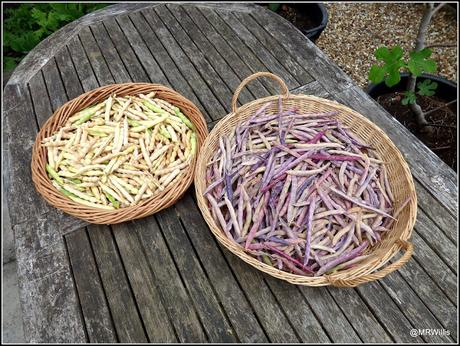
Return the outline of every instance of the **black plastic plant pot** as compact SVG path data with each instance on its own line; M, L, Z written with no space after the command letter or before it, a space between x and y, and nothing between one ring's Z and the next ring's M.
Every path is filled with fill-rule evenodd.
M417 82L422 82L427 79L432 81L437 82L438 86L434 94L447 102L457 99L457 84L453 82L442 77L437 76L428 74L423 74L419 77L417 77ZM395 86L391 87L387 87L384 82L376 84L370 84L367 88L366 92L374 99L382 95L395 92L401 92L406 90L406 86L410 75L409 73L401 73L401 81Z
M278 5L287 5L295 10L304 17L308 18L308 20L312 23L312 27L308 29L297 27L301 32L313 42L317 40L326 27L328 22L328 13L325 6L321 3L281 3ZM268 3L262 3L258 4L268 6ZM278 9L277 11L273 13L277 13Z
M288 4L309 18L316 25L310 29L299 29L304 35L314 42L318 39L326 27L328 22L328 13L324 5L320 3L306 3L300 4Z

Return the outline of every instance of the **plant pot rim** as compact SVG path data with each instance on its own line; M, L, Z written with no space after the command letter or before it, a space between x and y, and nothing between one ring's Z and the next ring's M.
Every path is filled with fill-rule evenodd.
M320 3L295 3L291 5L295 6L308 4L309 5L315 5L320 9L322 17L322 19L319 25L318 25L313 28L306 30L301 30L304 34L308 34L308 33L320 30L322 30L327 26L328 22L328 12L324 4Z
M427 73L423 73L422 75L417 78L422 78L429 79L445 84L453 88L457 88L457 83L446 78L438 75L429 74ZM366 88L366 93L370 94L371 92L374 88L375 87L384 83L384 81L381 82L376 84L372 83L369 83ZM409 77L411 73L405 72L401 72L400 75L403 78Z

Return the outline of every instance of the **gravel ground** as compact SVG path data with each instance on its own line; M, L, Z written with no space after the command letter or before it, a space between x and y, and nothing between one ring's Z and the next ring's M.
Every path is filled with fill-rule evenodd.
M377 62L373 54L374 50L380 46L385 45L389 46L400 45L406 53L414 47L418 26L424 10L424 4L406 3L325 3L329 16L329 22L316 44L362 87L368 85L367 74L372 64ZM431 22L425 44L457 43L457 27L456 12L442 7L434 16ZM438 62L438 74L451 80L457 81L457 46L453 47L432 47L432 58Z

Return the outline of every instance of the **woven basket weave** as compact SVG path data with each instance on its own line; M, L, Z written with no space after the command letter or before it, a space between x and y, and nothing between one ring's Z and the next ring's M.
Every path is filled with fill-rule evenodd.
M197 137L197 146L196 153L198 153L208 133L206 123L199 109L190 101L171 89L159 84L141 83L126 83L103 86L85 93L61 106L46 122L39 132L34 143L31 163L32 179L38 192L42 195L47 202L69 214L94 224L114 224L145 217L168 207L177 201L192 183L197 158L196 154L191 164L181 174L181 178L177 179L177 184L173 184L164 190L145 200L136 205L114 210L107 210L89 207L75 202L66 197L53 186L47 174L45 167L47 160L46 150L41 144L42 140L49 136L65 124L68 118L77 112L104 100L114 93L119 96L136 95L142 93L147 94L155 90L155 96L168 102L180 108L184 115L186 115L195 126Z
M331 285L341 287L353 287L369 281L380 279L404 265L410 258L413 252L413 246L409 241L416 218L417 200L413 180L408 166L400 152L385 133L368 119L351 109L333 101L312 96L289 94L287 86L280 78L267 72L259 72L245 79L236 90L232 100L232 112L225 117L214 127L204 143L197 163L195 175L195 183L198 205L204 217L212 232L225 247L249 264L266 273L294 284L313 286L320 286ZM303 276L282 271L259 261L244 251L243 247L229 240L212 217L208 203L203 194L206 188L206 172L207 164L219 148L219 137L233 133L235 126L246 120L262 105L270 101L277 101L280 95L261 98L237 108L236 102L239 94L245 85L258 77L268 77L276 80L282 87L282 99L283 109L295 106L301 112L318 112L339 111L338 119L348 126L360 138L366 142L371 143L386 164L390 186L395 199L394 208L398 209L408 197L412 196L410 201L399 214L397 222L393 223L391 230L386 233L382 240L365 252L370 256L350 269L340 271L333 274L314 277ZM273 106L267 107L266 114L276 114L278 110L277 102L272 102ZM388 265L388 261L398 254L400 250L404 250L404 254L398 259Z

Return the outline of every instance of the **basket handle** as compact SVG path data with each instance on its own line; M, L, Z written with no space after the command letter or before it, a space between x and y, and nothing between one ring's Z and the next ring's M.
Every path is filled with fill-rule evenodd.
M237 109L237 101L241 91L248 83L257 78L262 77L268 77L278 82L280 85L282 89L282 94L285 98L289 96L289 90L287 86L283 80L279 77L269 72L257 72L244 79L240 84L235 91L231 102L232 108L232 112L235 113Z
M413 244L407 241L403 240L398 240L397 244L401 246L405 251L404 255L402 256L396 261L390 264L383 269L374 273L372 273L359 277L351 279L334 279L330 276L326 276L332 286L339 287L355 287L361 284L372 281L376 280L381 279L392 272L400 268L405 264L406 264L411 257L413 253Z

